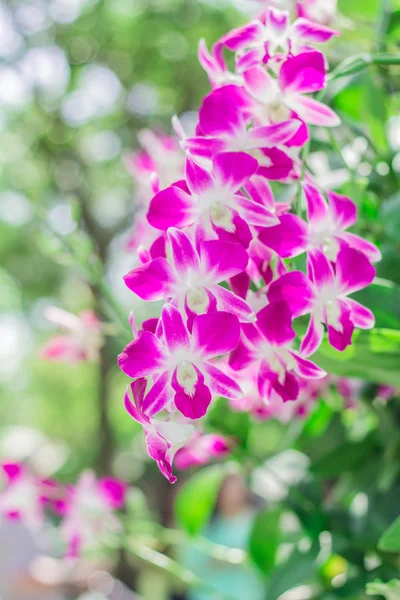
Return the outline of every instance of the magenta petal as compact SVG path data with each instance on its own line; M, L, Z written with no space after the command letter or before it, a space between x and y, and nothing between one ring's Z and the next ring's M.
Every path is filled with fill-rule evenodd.
M214 394L222 396L229 399L237 399L242 397L243 393L240 387L233 379L226 375L219 369L210 363L205 363L204 368L210 379L209 385Z
M265 206L269 210L274 213L276 209L275 199L270 185L267 180L263 177L256 174L249 180L245 187L246 192L254 202Z
M108 505L115 510L121 509L125 502L126 497L127 485L123 482L115 478L111 477L105 477L99 480L99 484L100 492L105 499Z
M202 158L212 159L215 154L223 152L226 147L226 142L220 138L195 136L191 138L187 138L181 142L182 148L194 156Z
M255 313L247 303L246 301L232 292L221 286L213 286L213 291L218 301L218 306L219 310L228 312L236 316L240 322L251 322L255 320Z
M213 187L214 183L212 177L209 172L198 164L188 155L186 161L186 180L190 191L194 194L200 195L205 193Z
M334 290L335 274L331 263L324 253L318 250L309 251L309 266L313 280L319 290L325 287L327 287Z
M196 272L199 270L200 266L199 258L193 243L187 234L175 228L169 228L167 233L171 246L173 263L176 270L182 278L189 272L187 271Z
M179 390L175 395L174 401L177 409L186 417L193 420L199 419L205 415L211 402L212 396L209 388L204 383L197 383L193 394L186 394L183 389Z
M144 424L149 424L149 418L143 413L143 402L147 384L147 380L145 378L141 378L130 384L126 391L124 399L124 404L127 411L130 416L139 423Z
M189 334L185 325L181 314L177 308L171 304L165 304L163 307L161 316L164 339L168 349L171 353L180 348L190 348L190 343Z
M338 36L339 32L320 24L305 18L299 18L293 23L292 30L292 36L304 43L310 42L319 43L325 43L334 36Z
M219 283L228 279L240 273L246 269L248 262L248 254L241 244L228 242L219 240L212 240L201 243L201 259L204 264L206 273L210 275L210 279L215 283Z
M230 50L235 52L240 49L248 47L257 40L262 39L263 31L263 25L258 21L254 21L243 26L244 27L237 28L231 31L222 38L223 44Z
M307 314L312 310L315 304L315 292L313 284L306 275L299 271L294 271L285 274L278 279L272 282L268 289L267 295L270 303L282 300L288 304L293 317L294 318Z
M205 98L199 112L199 119L202 132L206 135L216 136L225 135L234 135L237 131L241 131L244 126L244 122L242 114L243 105L246 103L243 89L233 85L229 85L214 91Z
M125 374L132 378L143 377L156 373L162 370L165 364L165 360L166 356L164 347L158 339L150 332L144 331L137 340L135 340L128 345L118 357L118 365Z
M359 328L367 330L372 329L375 325L375 318L373 313L366 307L354 300L349 298L347 298L345 302L351 313L350 318L354 325Z
M165 439L155 432L150 432L146 437L146 443L149 456L156 461L161 472L170 483L175 483L177 479L173 474L172 469L172 461L168 454L171 446Z
M355 234L347 232L343 232L338 239L339 242L342 241L348 246L361 252L373 263L378 262L382 259L382 255L380 251L374 244Z
M326 79L325 60L323 55L319 52L314 51L312 52L305 52L294 57L288 58L282 65L279 75L279 83L282 89L287 93L294 93L299 94L316 92L324 88L326 84Z
M312 98L305 96L297 96L296 98L290 101L290 107L295 111L304 122L310 125L330 127L335 127L340 125L341 121L339 117L335 112L325 105Z
M324 332L324 328L322 323L313 317L311 317L309 325L305 336L301 343L300 352L302 356L306 357L311 356L317 351L321 344L323 339Z
M254 358L253 354L245 344L241 340L236 349L232 351L229 357L229 365L234 371L239 371L244 369L253 363Z
M170 227L182 227L193 223L194 218L193 214L194 208L194 202L191 196L175 184L157 194L151 201L147 217L148 221L155 229L166 230Z
M170 385L170 376L168 372L164 372L155 381L144 399L142 409L150 417L152 417L163 410L171 400L173 391Z
M290 174L294 165L292 158L288 156L285 152L277 148L263 148L258 158L259 167L257 173L269 180L285 180Z
M238 210L243 218L251 225L258 227L270 227L279 223L279 220L276 215L270 212L265 206L253 201L242 195L236 195L235 198Z
M149 301L156 301L166 299L173 294L174 285L176 281L173 270L167 260L163 258L157 258L133 270L124 276L125 285L138 296L143 299Z
M338 229L345 231L344 230L354 225L357 220L357 209L355 203L350 198L332 191L328 190L327 193L331 215L334 222Z
M277 82L260 66L256 66L244 72L243 74L246 88L252 96L261 102L265 102L269 99L275 99L279 92Z
M364 288L371 284L375 277L376 272L366 256L360 251L349 248L343 248L339 253L337 257L336 268L336 276L342 293L351 294Z
M330 216L328 206L321 192L316 187L309 183L305 183L303 187L304 192L307 204L307 216L310 224L319 226L329 222Z
M297 132L302 124L301 121L295 119L291 119L286 121L268 126L257 127L249 132L249 137L254 143L254 148L269 147L274 147L278 145L283 144L293 137Z
M217 155L214 159L213 164L215 177L220 185L235 192L239 191L241 187L243 187L251 176L255 173L258 167L257 160L251 156L243 152L227 152Z
M321 369L311 361L305 359L300 356L295 352L291 351L290 353L292 357L296 362L296 366L295 371L302 377L306 379L321 379L326 377L327 373Z
M336 329L328 323L328 338L329 342L333 347L339 351L343 351L352 344L352 337L354 329L354 325L351 319L351 315L349 310L345 309L340 316L340 325L341 329L339 330Z
M238 345L240 337L240 325L237 317L226 312L215 312L197 316L194 321L192 335L197 348L200 352L203 358L207 359L225 354L235 349Z
M263 230L259 235L259 239L267 246L273 249L277 254L283 258L292 258L303 253L307 246L307 224L298 216L291 214L285 214L280 217L280 224Z
M274 346L282 346L288 344L296 337L296 333L292 327L292 314L289 305L285 302L281 300L270 304L257 313L257 324L265 339Z
M268 389L268 384L266 387L265 382L269 382L277 394L282 398L283 402L293 401L296 400L299 394L299 381L295 374L287 372L285 373L285 377L283 383L280 382L278 376L275 372L266 370L264 369L263 371L259 376L258 386L263 395L267 395L265 393Z

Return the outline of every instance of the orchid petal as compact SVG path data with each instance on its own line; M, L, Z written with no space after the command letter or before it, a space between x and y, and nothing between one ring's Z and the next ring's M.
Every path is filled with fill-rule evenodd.
M329 203L329 206L333 221L338 228L343 231L356 223L357 217L357 209L355 203L349 198L345 196L329 190L327 190L327 195Z
M366 256L358 250L350 248L344 248L338 253L336 264L336 275L341 292L347 295L351 294L364 288L371 284L376 275L376 271Z
M237 399L242 397L243 393L240 387L233 379L226 375L219 369L210 363L205 363L204 369L210 378L209 385L214 394L220 395L229 399Z
M200 195L206 193L210 189L212 189L214 184L213 179L209 172L193 160L189 155L186 160L186 179L189 189L192 194Z
M291 109L295 111L304 122L310 125L329 127L335 127L340 125L341 121L338 115L326 105L312 98L305 96L298 96L300 95L286 98L286 103Z
M290 353L296 364L295 371L297 373L302 377L306 379L321 379L326 377L327 373L312 362L302 357L298 354L296 352L290 351Z
M240 337L240 326L237 317L226 312L215 312L197 316L194 321L192 335L196 348L204 359L207 359L225 354L235 349L238 345Z
M165 364L166 355L164 347L158 339L150 332L144 331L139 338L128 344L121 354L118 357L118 365L125 374L132 378L141 377L145 377L154 373L160 372L163 368Z
M209 388L204 383L197 383L193 394L187 394L183 389L178 391L175 395L174 400L176 408L187 418L194 420L199 419L205 415L212 399L212 396Z
M315 303L315 290L313 284L306 275L299 271L293 271L283 275L278 279L272 282L268 289L267 296L270 302L284 301L287 303L294 318L310 313Z
M200 267L200 261L194 246L191 240L187 234L175 228L169 228L167 233L171 246L172 256L174 267L181 277L183 277L189 272L198 272Z
M308 220L312 226L317 226L329 223L330 217L328 206L321 192L314 186L309 183L305 183L303 187L304 192L307 204L307 216Z
M258 166L257 160L248 154L241 152L226 152L217 155L213 160L214 174L220 186L227 188L235 192L239 191L256 171Z
M306 250L307 244L307 224L298 216L291 214L285 214L280 217L280 224L263 230L260 234L259 239L267 246L273 249L281 258L292 258L301 254Z
M355 326L361 329L366 330L372 329L375 325L375 319L374 315L371 310L354 300L349 298L345 300L347 306L351 312L351 320Z
M263 32L263 25L258 21L254 21L231 31L226 35L221 40L228 49L235 52L240 49L248 47L258 40L262 38Z
M255 313L247 303L247 302L229 290L221 286L217 286L212 289L218 301L218 307L221 311L225 311L230 313L238 318L240 322L251 322L255 320Z
M205 271L214 283L219 283L228 279L240 273L246 269L248 262L248 254L241 244L228 242L219 240L212 240L201 243L201 258L205 268Z
M164 410L168 403L172 397L172 387L169 385L170 375L166 370L156 380L145 397L143 403L143 411L150 417L152 417L163 410Z
M382 255L380 251L374 244L355 234L347 232L342 232L340 236L339 242L343 241L347 247L348 246L361 252L373 263L378 262L382 259Z
M320 24L305 18L299 18L292 24L291 33L292 37L306 43L324 43L330 40L334 36L338 36L339 32Z
M162 258L157 258L133 270L123 277L127 287L143 300L152 301L156 301L166 299L173 294L174 285L176 284L176 278L170 265L166 259Z
M257 324L264 337L271 345L278 346L283 346L291 342L296 337L296 333L292 327L292 316L289 305L285 302L281 300L270 304L257 313Z
M289 58L282 64L279 75L279 84L286 94L296 94L313 93L324 88L326 84L326 73L324 56L319 52L313 51L311 52L305 52L293 57Z
M166 230L170 227L182 227L191 224L194 220L194 210L195 206L194 201L191 196L175 184L157 194L151 201L147 218L150 225L157 229Z
M164 339L169 352L173 353L176 349L184 348L189 349L190 345L189 334L185 325L181 314L177 308L171 304L165 304L163 307L161 316Z
M321 344L323 339L324 333L324 328L322 323L315 318L311 317L309 325L307 331L303 340L300 347L300 352L302 356L306 358L312 355L317 351Z
M262 67L258 66L250 69L243 74L246 89L254 98L262 103L268 103L273 101L279 96L279 88L277 83Z

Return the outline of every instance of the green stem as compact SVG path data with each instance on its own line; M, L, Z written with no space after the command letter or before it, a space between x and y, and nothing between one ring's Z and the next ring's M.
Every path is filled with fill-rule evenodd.
M370 66L389 66L400 65L400 54L382 53L370 54L364 53L346 59L335 68L328 76L328 82L338 79L345 76L356 74L364 70Z

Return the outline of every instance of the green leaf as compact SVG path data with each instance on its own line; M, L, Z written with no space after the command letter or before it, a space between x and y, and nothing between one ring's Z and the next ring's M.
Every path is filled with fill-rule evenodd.
M287 561L274 571L268 582L266 597L270 600L275 600L285 592L304 583L313 578L317 568L316 561L319 551L319 546L316 542L307 553L302 553L296 548L292 553Z
M259 513L255 519L249 541L249 554L253 561L264 575L268 575L272 570L275 565L276 556L281 537L280 527L281 509L276 508L272 510L265 510Z
M379 581L367 584L366 591L367 595L379 595L383 596L387 600L399 600L400 596L400 580L396 579L386 583Z
M355 334L353 344L344 351L340 352L331 347L328 340L324 340L319 350L312 358L317 364L331 374L343 376L360 378L377 383L390 385L396 388L400 388L400 331L385 329L375 329L370 331L360 331Z
M399 516L386 531L380 539L378 545L379 550L390 552L400 552L400 518Z
M186 530L189 534L194 536L204 529L209 521L214 509L222 482L227 474L227 465L218 464L203 469L190 478L177 495L175 506L176 518L181 527Z
M341 445L321 458L313 464L312 469L313 472L324 477L335 477L360 465L374 452L374 446L369 438L357 443L346 443Z
M338 7L340 13L349 17L354 18L359 21L362 14L362 21L372 21L376 19L378 15L380 6L380 0L351 0L351 3L347 0L339 0Z

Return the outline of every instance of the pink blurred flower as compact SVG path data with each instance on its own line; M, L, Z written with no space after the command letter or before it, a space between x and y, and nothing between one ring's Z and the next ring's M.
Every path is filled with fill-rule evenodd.
M78 316L63 310L55 307L52 307L46 310L46 315L49 320L63 330L65 333L57 335L50 340L42 347L41 354L42 358L47 361L74 364L81 361L93 361L98 359L100 349L103 343L104 326L93 311L85 310Z

